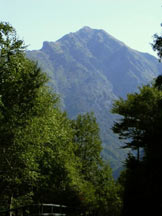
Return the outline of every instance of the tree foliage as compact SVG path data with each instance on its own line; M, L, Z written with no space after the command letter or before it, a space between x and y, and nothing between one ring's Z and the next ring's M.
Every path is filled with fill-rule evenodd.
M82 199L85 199L86 203L82 207L88 207L92 215L119 215L121 207L121 201L119 197L119 189L112 176L112 171L109 165L102 160L101 155L102 146L101 145L101 140L99 134L99 129L97 124L96 119L93 113L88 113L83 115L79 115L75 120L72 120L72 126L74 133L73 139L75 146L75 155L79 158L80 164L79 172L81 177L82 176L87 185L85 193L84 192L85 198L82 194ZM87 190L90 196L87 201Z
M161 61L162 57L162 36L157 34L154 35L154 40L152 46L153 50L156 51L158 56L159 56L159 60ZM162 27L162 24L161 25Z
M0 25L0 188L1 192L0 197L0 210L6 209L32 203L32 202L41 203L52 203L65 204L69 206L74 206L81 211L101 215L104 213L110 213L115 216L120 214L115 209L116 204L120 207L120 200L118 194L118 187L112 177L112 172L109 166L104 164L101 157L101 142L99 134L99 130L94 114L79 115L75 120L68 119L66 113L62 112L59 106L59 98L47 85L48 78L41 70L36 63L26 58L24 42L18 39L14 28L8 23L1 22Z
M74 134L73 143L74 141L75 147L75 154L80 160L82 164L81 170L81 174L83 174L84 175L86 179L91 179L90 175L92 174L93 177L93 171L98 168L101 164L102 159L101 158L101 149L102 151L101 140L99 134L99 130L98 125L96 121L96 119L93 113L88 114L88 113L84 115L78 115L77 119L72 121L72 126ZM89 174L88 175L88 176L85 175Z
M120 99L114 103L112 111L122 116L120 121L116 122L113 127L113 131L118 134L121 139L125 139L126 143L125 147L133 150L137 150L137 154L130 153L126 161L126 170L127 168L125 186L124 203L124 215L128 215L136 206L136 210L133 214L137 214L140 210L141 214L146 214L146 212L154 212L156 206L156 210L160 210L160 203L158 198L160 194L161 183L158 181L162 178L160 176L162 160L162 146L160 140L161 140L162 120L162 92L159 87L161 85L159 81L161 77L158 77L153 85L149 86L149 85L139 88L139 93L129 94L128 95L126 100Z
M37 152L37 146L39 149L39 144L34 146L33 143L28 142L26 136L29 136L24 132L33 126L35 119L42 114L45 110L43 106L38 106L41 102L44 84L47 80L46 76L40 70L35 63L26 59L24 50L23 41L17 39L16 32L12 26L7 23L0 23L0 156L1 164L0 168L1 172L1 188L2 194L8 194L8 202L11 206L11 199L18 194L30 192L25 188L30 188L34 183L38 176L37 170L38 166L35 160Z

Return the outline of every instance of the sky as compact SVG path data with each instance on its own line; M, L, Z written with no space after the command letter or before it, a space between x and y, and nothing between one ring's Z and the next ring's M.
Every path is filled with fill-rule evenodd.
M15 28L20 39L23 39L29 50L37 49L41 49L43 41L56 41L66 34L77 31L84 26L88 26L95 29L102 29L116 38L120 40L130 47L139 51L151 53L151 54L156 55L150 44L153 42L153 35L156 33L161 34L162 12L162 0L0 0L0 21L8 22Z

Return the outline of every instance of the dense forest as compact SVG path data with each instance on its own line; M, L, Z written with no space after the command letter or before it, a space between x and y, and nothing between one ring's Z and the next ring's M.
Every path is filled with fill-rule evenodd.
M87 113L83 115L78 115L76 119L71 120L60 108L59 97L47 84L48 80L47 76L36 63L28 59L25 54L26 47L23 41L18 38L15 29L8 23L1 22L0 25L0 192L0 211L34 203L51 203L62 204L80 209L81 214L101 216L105 215L112 216L147 215L151 213L154 215L162 210L162 206L160 198L162 191L161 183L162 157L161 133L162 125L162 76L160 76L149 85L142 86L137 93L128 94L126 99L121 98L114 103L112 112L121 115L121 119L113 124L113 131L119 135L119 138L124 139L126 145L122 148L130 148L130 152L125 162L125 167L117 181L112 178L112 171L108 163L101 158L102 145L99 133L99 128L93 113ZM156 35L153 47L155 51L157 51L160 58L162 57L162 40L161 36Z

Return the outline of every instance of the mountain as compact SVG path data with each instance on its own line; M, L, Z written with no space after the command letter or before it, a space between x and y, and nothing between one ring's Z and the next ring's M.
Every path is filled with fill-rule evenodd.
M78 113L83 113L93 111L96 116L101 129L101 135L103 143L103 157L109 160L114 170L118 170L125 156L125 152L120 149L121 143L118 139L117 136L112 133L111 128L113 121L118 117L111 114L110 111L113 101L119 97L126 97L127 93L137 91L137 87L152 81L152 79L162 73L162 66L157 59L149 54L139 52L130 48L120 41L110 35L103 30L92 29L88 27L85 27L76 32L68 34L55 42L49 42L45 41L42 48L39 50L28 51L27 56L32 59L37 61L44 71L46 71L51 80L49 84L60 94L62 101L62 106L67 112L70 118L75 118Z

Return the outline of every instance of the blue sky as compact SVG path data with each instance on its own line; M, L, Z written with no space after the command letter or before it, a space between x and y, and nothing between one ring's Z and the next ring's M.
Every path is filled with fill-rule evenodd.
M7 21L15 27L20 38L24 40L26 45L29 45L28 49L41 49L43 41L56 41L64 35L70 32L74 32L85 26L98 29L103 29L132 48L137 50L154 54L150 45L153 40L153 34L157 33L161 33L160 23L162 22L162 0L0 0L0 21Z

